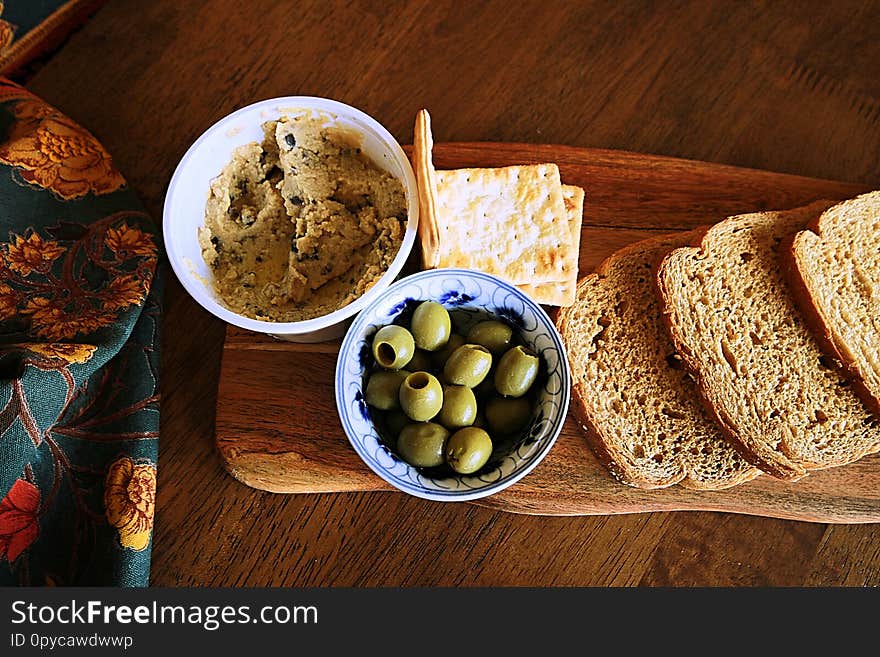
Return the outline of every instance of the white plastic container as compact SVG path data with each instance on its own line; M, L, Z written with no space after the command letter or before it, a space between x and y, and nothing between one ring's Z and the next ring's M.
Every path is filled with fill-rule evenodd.
M415 243L418 225L418 197L415 177L409 160L400 145L382 125L362 111L337 101L318 97L292 96L265 100L242 108L220 120L203 133L188 150L175 170L167 191L163 212L163 237L167 254L175 274L189 294L204 308L222 320L239 327L295 342L319 342L342 336L353 316L380 294L398 277ZM405 191L408 215L408 222L401 248L385 273L364 295L330 314L299 322L273 322L256 320L231 312L219 302L212 286L212 273L202 257L198 239L198 229L204 225L206 204L211 182L231 159L233 152L238 146L263 139L262 123L285 116L291 117L306 112L316 112L329 123L357 132L363 137L362 150L375 164L401 181Z

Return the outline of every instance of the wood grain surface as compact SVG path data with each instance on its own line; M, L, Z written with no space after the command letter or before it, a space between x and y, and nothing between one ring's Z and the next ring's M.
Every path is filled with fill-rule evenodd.
M578 270L585 275L620 246L664 231L681 230L717 221L731 214L765 208L791 208L822 198L845 199L866 191L864 186L742 168L638 154L546 145L480 143L434 145L434 160L440 168L507 165L536 162L557 162L564 183L584 187L587 198ZM371 472L351 448L336 414L333 380L339 341L314 345L285 342L231 326L227 329L218 387L215 439L227 471L245 484L263 490L285 493L339 492L393 490L386 482ZM851 523L880 522L880 455L873 455L849 467L815 473L803 481L788 483L766 476L724 492L698 492L676 486L660 491L639 491L616 482L593 455L572 415L549 454L534 471L510 488L476 503L505 511L541 515L575 515L629 513L664 510L716 510L812 521Z
M431 110L437 142L489 141L563 144L674 156L880 187L880 6L877 2L755 1L751 2L531 1L295 2L221 0L128 2L109 2L29 82L29 87L91 130L113 155L115 162L158 221L167 184L180 157L199 134L223 115L255 100L290 94L319 94L353 104L379 119L401 143L410 143L413 118L421 106ZM423 586L539 585L543 586L880 585L880 525L823 525L712 511L580 517L544 517L512 514L478 506L430 503L389 492L283 495L253 490L226 474L213 442L216 398L224 326L196 305L170 275L163 320L162 425L151 580L154 585Z

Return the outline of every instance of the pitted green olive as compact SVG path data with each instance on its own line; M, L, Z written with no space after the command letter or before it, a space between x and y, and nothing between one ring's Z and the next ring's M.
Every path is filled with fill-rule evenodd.
M510 347L513 337L513 331L511 327L503 322L496 320L486 320L477 323L470 329L466 337L468 343L479 344L485 347L495 356L501 355L504 351Z
M369 378L364 393L364 398L369 405L381 410L399 409L399 390L401 385L410 372L403 370L395 370L391 371L375 371Z
M485 406L485 415L488 426L495 435L502 435L515 433L523 429L531 418L533 408L531 402L525 397L496 397L489 400Z
M449 435L448 430L441 425L431 422L408 423L401 431L397 440L397 451L404 460L411 465L418 467L435 467L443 464L445 460L445 445Z
M499 361L494 377L495 387L499 394L509 397L520 397L527 392L536 379L538 371L539 360L536 355L523 346L517 346L506 351Z
M454 385L446 385L443 391L443 404L436 420L448 429L455 429L470 425L474 422L477 412L477 401L473 391L466 386Z
M427 351L435 351L443 347L447 342L451 333L451 320L448 312L440 303L433 301L426 301L419 304L416 308L413 315L410 328L418 347Z
M458 385L462 385L473 388L480 384L491 369L492 363L491 353L484 346L472 344L464 344L453 352L446 361L443 372L448 383Z
M450 355L460 346L465 344L465 337L458 333L452 333L444 347L432 353L432 362L435 369L442 370Z
M471 324L473 315L467 308L448 311L438 302L426 301L415 306L410 322L385 326L375 333L371 347L376 361L364 382L364 396L373 413L372 417L385 445L392 446L401 459L419 468L441 468L447 477L452 472L465 475L479 472L491 459L495 443L505 445L526 429L535 411L533 390L540 372L541 359L526 347L514 329L501 316ZM464 334L452 331L453 325L472 327Z
M490 436L485 430L474 427L465 427L452 434L446 442L445 451L445 459L448 465L456 472L462 474L470 474L475 472L485 465L491 455L493 447Z
M428 372L418 371L408 375L401 384L399 391L399 399L402 410L413 420L418 422L430 420L438 414L442 406L443 400L443 394L441 385L437 378Z
M383 368L393 370L401 369L406 366L413 356L415 351L415 345L413 336L406 328L396 325L388 325L378 330L374 337L372 345L372 353L377 363Z

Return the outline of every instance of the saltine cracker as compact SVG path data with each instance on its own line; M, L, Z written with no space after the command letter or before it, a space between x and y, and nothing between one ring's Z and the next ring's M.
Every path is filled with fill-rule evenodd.
M521 290L541 303L563 307L572 305L576 299L577 269L575 268L567 278L562 281L533 284L521 284L516 286ZM566 208L571 239L576 252L579 252L585 194L582 188L570 185L562 185L563 195Z
M413 161L419 189L420 213L420 238L424 268L465 267L481 270L532 290L536 302L554 305L564 303L571 296L576 279L583 189L579 203L577 239L572 239L570 210L566 208L558 167L552 163L491 168L474 168L436 171L433 166L431 152L433 145L429 115L425 109L417 114L414 140Z

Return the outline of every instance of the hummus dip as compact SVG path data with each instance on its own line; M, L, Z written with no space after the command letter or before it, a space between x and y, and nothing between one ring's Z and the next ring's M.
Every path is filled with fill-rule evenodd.
M402 244L407 215L403 183L372 163L360 150L357 136L344 130L326 126L318 117L306 115L263 123L264 141L240 146L210 188L204 227L198 233L202 256L213 272L215 290L221 302L231 311L258 320L284 322L307 320L337 310L364 294L386 271Z

